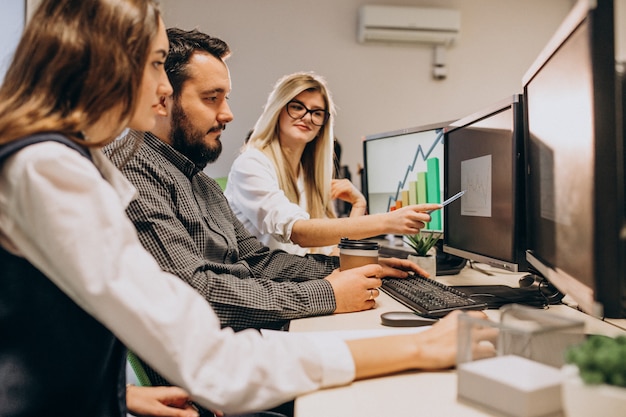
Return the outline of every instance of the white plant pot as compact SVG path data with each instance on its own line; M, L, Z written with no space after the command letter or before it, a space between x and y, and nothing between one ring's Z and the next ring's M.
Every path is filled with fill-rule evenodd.
M614 417L623 417L626 413L626 388L607 385L586 385L578 375L578 368L573 365L565 365L562 369L563 374L562 393L562 404L564 413L566 417L587 417L591 416Z
M429 273L429 277L432 279L436 279L436 250L437 249L433 248L428 252L427 256L408 255L407 259L412 262L416 264Z

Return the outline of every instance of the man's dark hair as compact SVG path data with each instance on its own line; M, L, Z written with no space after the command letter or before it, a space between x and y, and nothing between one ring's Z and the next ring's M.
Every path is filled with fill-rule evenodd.
M165 70L167 74L174 91L174 97L178 97L181 91L183 83L190 77L187 71L187 65L192 56L196 52L205 52L221 60L225 60L230 54L229 46L223 41L217 38L210 36L195 29L190 31L186 31L178 28L168 28L167 33L170 49L165 64Z

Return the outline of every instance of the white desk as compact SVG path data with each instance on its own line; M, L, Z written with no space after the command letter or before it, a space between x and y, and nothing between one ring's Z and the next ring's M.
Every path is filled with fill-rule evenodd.
M456 396L457 381L455 370L437 372L407 372L391 376L355 382L348 386L323 390L302 396L295 400L295 417L379 417L383 416L404 417L429 416L427 417L498 416L501 415L472 405L458 402ZM393 328L380 325L380 314L387 311L409 310L383 292L377 299L377 308L368 311L295 320L291 322L290 332L333 331L353 330L379 332L394 332ZM467 268L459 275L437 277L437 280L450 285L474 285L501 284L516 286L519 278L522 274L504 274L500 273L496 276L488 276ZM585 320L586 332L613 336L626 333L623 329L613 324L595 319L565 305L557 305L545 310L546 314L558 314ZM499 318L498 310L486 310L487 315L495 321Z

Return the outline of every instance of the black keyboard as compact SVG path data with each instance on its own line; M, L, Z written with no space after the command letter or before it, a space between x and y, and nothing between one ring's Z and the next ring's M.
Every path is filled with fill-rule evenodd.
M454 288L431 279L421 277L416 275L413 275L405 279L383 278L381 289L389 295L419 314L427 317L440 318L454 310L482 310L487 308L487 304L481 301L475 300L468 295Z

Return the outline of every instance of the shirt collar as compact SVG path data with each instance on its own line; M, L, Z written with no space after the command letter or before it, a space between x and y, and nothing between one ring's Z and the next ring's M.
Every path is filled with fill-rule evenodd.
M147 132L145 135L144 139L147 145L159 152L164 157L175 166L184 174L189 178L193 177L201 171L191 160L168 144L161 140L151 133Z

